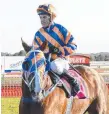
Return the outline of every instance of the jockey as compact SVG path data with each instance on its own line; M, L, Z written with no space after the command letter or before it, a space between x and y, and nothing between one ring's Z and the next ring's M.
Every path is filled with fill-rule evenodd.
M71 34L66 28L61 25L54 22L55 16L56 18L55 8L50 4L42 4L44 5L40 5L37 9L37 12L40 18L40 19L42 26L35 34L32 47L35 49L40 47L43 43L43 42L47 41L47 45L44 51L44 52L46 59L48 59L51 52L51 56L50 69L52 70L56 73L60 75L62 75L64 73L64 69L67 70L69 69L69 65L68 60L61 58L64 57L68 57L68 56L73 54L77 48L77 46L74 41L74 37ZM72 82L74 86L72 91L76 93L73 94L76 94L79 90L79 84L78 86L77 81L66 73L66 76L68 76Z

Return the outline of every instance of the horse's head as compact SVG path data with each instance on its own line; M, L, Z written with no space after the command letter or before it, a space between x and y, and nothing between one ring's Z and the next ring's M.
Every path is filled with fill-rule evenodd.
M45 85L45 81L44 81L45 79L44 74L45 72L46 62L43 51L36 49L37 50L32 50L27 53L24 61L22 65L23 71L23 80L28 87L31 95L34 101L37 101L41 99L39 99L39 95L43 90ZM44 48L45 43L42 45L43 47Z

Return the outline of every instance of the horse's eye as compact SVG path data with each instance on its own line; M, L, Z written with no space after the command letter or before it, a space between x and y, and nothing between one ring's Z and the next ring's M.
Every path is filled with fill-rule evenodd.
M24 61L22 65L23 70L28 71L30 68L32 63L30 62L32 61L26 60L28 61Z

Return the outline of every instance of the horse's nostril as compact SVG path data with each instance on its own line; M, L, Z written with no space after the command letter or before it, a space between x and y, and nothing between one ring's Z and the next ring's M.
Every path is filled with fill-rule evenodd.
M35 101L40 102L39 95L39 93L35 93L34 91L31 91L31 96L33 100L33 101L37 102Z
M30 69L31 65L31 61L27 60L23 62L22 66L23 70L28 71Z
M33 91L32 89L31 94L34 98L35 97L39 95L39 93L35 93L34 89Z
M35 96L36 95L33 89L31 92L32 97L33 96Z

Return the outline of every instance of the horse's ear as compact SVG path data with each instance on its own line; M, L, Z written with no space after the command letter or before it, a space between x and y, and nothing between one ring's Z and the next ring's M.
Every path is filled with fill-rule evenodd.
M22 38L21 39L22 45L24 49L26 52L27 53L31 50L31 46L30 46L26 43L24 42Z
M42 52L43 50L44 52L44 50L47 46L48 44L47 39L41 46L40 48Z

